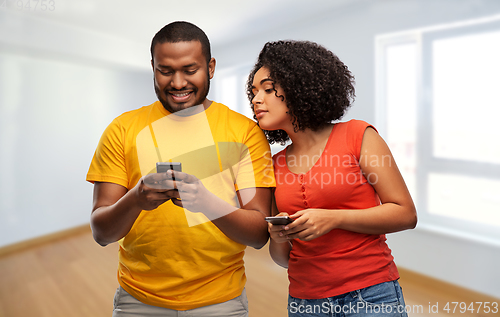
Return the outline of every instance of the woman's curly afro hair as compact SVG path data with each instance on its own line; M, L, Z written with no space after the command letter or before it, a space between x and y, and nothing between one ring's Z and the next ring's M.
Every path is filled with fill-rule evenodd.
M309 129L316 131L333 121L340 120L350 106L355 97L354 82L354 77L343 62L334 54L324 47L316 43L307 41L278 41L266 43L259 55L258 59L249 76L246 89L250 103L254 97L252 90L254 76L259 69L263 67L267 68L275 85L279 85L284 91L284 96L295 131L302 131ZM283 144L290 138L284 130L264 131L271 145L276 142Z

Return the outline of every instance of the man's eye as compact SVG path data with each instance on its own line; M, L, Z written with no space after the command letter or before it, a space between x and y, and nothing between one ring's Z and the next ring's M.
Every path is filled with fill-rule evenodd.
M189 75L193 75L197 72L197 68L196 70L187 70L185 73Z
M167 76L173 75L172 74L172 72L170 71L165 71L157 70L161 73L160 74Z

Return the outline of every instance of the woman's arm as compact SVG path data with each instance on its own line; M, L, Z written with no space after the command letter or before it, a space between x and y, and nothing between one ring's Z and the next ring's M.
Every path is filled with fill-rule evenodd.
M268 222L268 230L271 238L270 241L269 250L271 257L275 263L285 268L288 268L289 254L292 247L291 243L284 233L284 225L274 225ZM274 196L274 191L273 189L272 202L272 209L271 213L274 217L275 215L282 216L288 216L288 213L278 213L278 212Z
M368 234L383 234L415 228L417 221L417 216L415 207L409 192L391 153L385 142L373 128L367 128L364 134L361 149L360 167L363 173L375 190L381 200L381 205L367 209L355 210L340 210L308 209L300 211L291 216L295 221L285 227L288 240L297 238L308 241L325 234L335 228Z

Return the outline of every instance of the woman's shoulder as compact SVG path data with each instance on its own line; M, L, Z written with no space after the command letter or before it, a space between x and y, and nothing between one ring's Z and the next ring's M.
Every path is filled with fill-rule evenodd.
M346 150L352 155L359 159L361 147L366 129L370 127L377 131L374 126L364 120L352 119L345 122L338 123L337 132L337 137L345 141L344 145Z
M339 127L341 127L349 131L350 130L363 130L367 128L367 127L371 127L375 129L376 130L374 126L371 124L363 120L355 119L351 119L351 120L340 122L334 123Z
M339 122L335 123L335 132L338 138L344 136L345 140L349 143L358 143L359 140L362 139L365 132L368 127L373 128L377 132L378 132L376 128L371 124L363 120L353 119L343 122Z

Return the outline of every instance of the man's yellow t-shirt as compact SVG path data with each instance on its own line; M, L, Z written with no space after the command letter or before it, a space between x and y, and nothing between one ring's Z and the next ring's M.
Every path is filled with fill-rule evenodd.
M212 102L209 108L195 115L184 117L168 112L159 101L150 105L123 114L115 119L104 132L93 158L87 177L90 182L108 182L118 184L131 190L143 176L155 172L156 162L181 162L183 171L199 178L207 189L234 206L239 208L236 190L260 187L274 187L275 183L271 157L267 140L255 122L219 103ZM120 285L129 293L146 304L180 310L186 310L227 301L240 295L246 282L243 260L245 246L230 239L222 232L203 213L193 213L168 201L152 211L142 211L127 235L120 240L118 276Z

